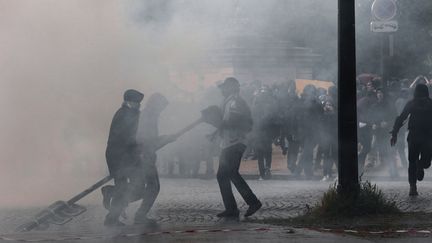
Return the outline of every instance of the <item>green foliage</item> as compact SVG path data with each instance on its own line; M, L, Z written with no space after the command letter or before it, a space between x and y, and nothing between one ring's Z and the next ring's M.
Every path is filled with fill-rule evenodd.
M386 198L381 190L375 185L367 181L365 182L361 182L358 195L349 197L343 196L337 193L336 185L332 185L317 205L309 211L310 216L325 217L346 217L370 215L378 215L400 213L400 211L397 207L395 202Z

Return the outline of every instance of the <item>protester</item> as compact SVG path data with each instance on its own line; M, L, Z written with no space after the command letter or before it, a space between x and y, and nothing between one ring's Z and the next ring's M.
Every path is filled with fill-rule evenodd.
M408 178L410 186L409 196L418 196L416 183L423 180L424 176L424 169L429 168L431 164L432 154L432 127L429 125L432 124L432 101L429 97L428 87L424 84L417 84L414 93L414 98L406 104L401 114L396 119L391 133L392 135L390 142L393 147L397 141L397 135L400 129L404 125L404 121L409 117L408 126L408 158L409 162L408 173Z
M115 114L111 124L106 152L106 160L110 174L114 179L114 186L107 186L102 188L104 206L109 210L104 222L105 226L123 226L124 224L119 221L119 217L128 203L128 180L133 177L137 168L139 168L138 149L138 145L136 139L136 135L138 127L138 122L140 113L139 108L144 95L138 91L134 90L127 90L124 94L124 100L122 106Z
M239 173L239 169L241 160L246 147L245 142L246 134L252 129L252 123L251 112L246 102L239 96L240 88L239 82L234 78L227 78L219 87L225 99L222 108L223 117L221 123L218 127L221 138L221 151L217 178L222 196L223 201L225 208L224 212L217 214L218 217L239 217L239 211L231 187L231 181L249 206L249 207L244 217L250 216L260 209L262 205L243 178Z

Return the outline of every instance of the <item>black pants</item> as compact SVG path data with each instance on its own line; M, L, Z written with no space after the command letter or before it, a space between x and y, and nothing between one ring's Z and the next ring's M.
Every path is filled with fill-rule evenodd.
M135 170L135 165L138 160L137 154L132 151L128 151L124 149L109 148L106 152L106 157L108 166L110 173L113 177L114 183L112 198L108 215L106 217L111 220L117 220L122 212L128 205L129 189L129 180Z
M319 146L319 150L321 154L323 161L323 176L330 176L330 178L333 174L333 165L336 164L337 158L338 157L337 152L337 142L328 140L324 143L320 145Z
M405 150L406 148L405 139L406 135L406 131L405 129L401 129L398 136L398 141L401 141L396 144L397 149L401 162L401 163L404 168L407 168L408 163L406 154Z
M112 199L111 204L108 215L106 217L107 219L116 220L118 219L123 210L127 207L128 203L128 198L127 194L128 190L128 177L122 175L120 176L115 176L114 179L114 183L115 185Z
M316 141L312 136L308 136L303 140L302 147L302 153L296 172L299 175L304 171L305 176L313 176L313 169L312 171L313 163L313 151L316 145Z
M297 166L297 162L299 151L300 145L299 141L295 140L294 141L291 137L293 136L289 136L288 141L287 161L287 167L291 172L295 172Z
M257 156L259 171L261 177L265 177L267 172L269 172L271 168L272 156L272 151L265 151L267 150L262 151L258 149L255 151L257 152Z
M359 173L362 173L364 169L366 158L370 151L371 151L372 141L373 135L371 126L364 126L366 127L359 128L358 131L358 142L362 145L362 149L358 155L358 161Z
M261 177L265 177L267 172L269 172L271 168L272 158L272 141L270 140L268 141L264 141L260 143L256 147L256 156L257 156L259 172Z
M409 163L408 172L408 179L410 184L416 184L417 178L417 167L418 165L422 166L431 162L432 156L432 148L430 138L412 136L410 133L408 136L408 159Z
M252 205L258 203L258 199L257 198L248 185L239 173L239 169L242 156L245 150L246 146L242 144L237 144L224 149L223 149L220 155L220 159L219 166L217 174L217 178L225 208L228 211L236 211L238 210L236 201L233 194L231 186L231 181L248 205Z
M144 159L141 164L141 167L136 176L132 177L130 181L130 191L129 202L136 201L142 199L141 204L135 215L135 220L146 218L148 213L152 207L160 191L160 185L158 173L156 165L156 159Z
M118 219L123 210L127 207L129 203L143 199L140 207L136 213L135 218L137 219L146 217L154 203L159 193L160 189L159 177L155 163L156 161L156 157L155 155L150 158L140 159L138 166L124 169L121 173L117 173L114 177L114 191L110 209L107 218L114 219Z

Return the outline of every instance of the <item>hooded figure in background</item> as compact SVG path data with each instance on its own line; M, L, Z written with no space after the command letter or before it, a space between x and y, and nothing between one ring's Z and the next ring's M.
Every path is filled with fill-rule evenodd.
M107 226L120 226L125 225L119 221L119 217L128 203L127 195L128 181L134 171L138 166L138 159L136 135L137 131L140 112L140 103L145 96L138 91L131 89L124 92L124 101L121 107L115 114L112 120L109 135L106 152L106 159L110 175L113 177L115 186L106 186L102 188L102 192L104 199L104 205L109 211L104 223Z
M169 103L165 96L157 93L151 95L144 108L141 113L137 133L137 141L139 144L139 169L137 170L138 176L134 177L130 182L132 191L130 197L129 202L136 201L142 199L141 205L135 215L135 224L155 224L154 220L147 218L148 213L152 207L160 191L160 186L158 173L156 165L157 158L156 151L166 145L176 140L175 135L159 135L159 131L158 124L160 115Z
M424 84L417 84L414 93L414 98L406 104L401 114L396 119L391 133L392 135L390 142L393 147L397 141L397 135L400 129L404 124L404 122L409 116L408 127L409 134L407 139L408 143L408 159L409 163L408 172L408 178L410 185L409 196L418 196L416 184L417 180L422 181L424 177L424 169L429 168L431 164L432 154L432 99L429 98L429 94L428 87Z

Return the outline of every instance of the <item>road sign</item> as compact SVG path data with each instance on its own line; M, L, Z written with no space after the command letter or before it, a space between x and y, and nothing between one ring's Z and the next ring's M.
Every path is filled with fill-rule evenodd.
M385 32L383 33L391 32L395 32L399 29L398 22L394 20L392 21L372 21L370 27L372 32Z
M397 5L395 1L396 0L375 0L372 5L371 10L373 16L376 20L381 21L387 21L391 20L396 16L397 12Z

